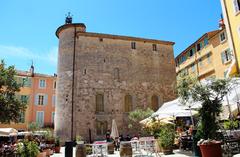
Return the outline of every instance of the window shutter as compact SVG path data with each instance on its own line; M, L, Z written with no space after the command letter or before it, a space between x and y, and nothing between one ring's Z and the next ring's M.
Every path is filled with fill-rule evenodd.
M31 78L28 78L26 84L26 86L31 87Z
M238 33L240 39L240 25L238 28Z
M44 96L44 105L47 105L48 103L48 95L46 93Z
M221 55L222 63L224 64L226 60L226 57L225 52L222 52Z
M43 126L44 123L44 112L41 112L42 116L41 117L41 122Z
M53 95L52 98L52 106L55 106L55 95Z
M37 93L35 96L35 102L34 100L35 103L33 104L38 105L38 103L39 95Z
M232 55L230 49L227 49L227 54L230 61L232 59Z
M239 9L238 5L237 0L233 0L234 10L236 14L239 10Z

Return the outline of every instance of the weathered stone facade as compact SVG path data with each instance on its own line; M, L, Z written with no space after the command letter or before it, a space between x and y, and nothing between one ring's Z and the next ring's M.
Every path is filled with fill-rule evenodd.
M119 133L125 134L131 132L128 128L128 113L124 111L125 95L132 95L133 109L138 108L144 108L151 107L152 96L155 95L158 97L158 106L167 101L174 99L175 97L173 88L176 80L175 68L173 52L173 42L138 38L103 34L85 32L85 24L67 24L58 28L56 34L59 39L58 72L57 89L57 99L55 127L56 134L64 140L70 140L71 136L71 125L73 120L73 138L77 135L84 136L88 141L89 137L89 130L91 130L92 139L104 137L104 135L97 135L96 122L107 122L107 126L110 130L112 119L115 119L118 125ZM96 94L103 94L104 112L96 112ZM135 44L135 49L132 48L133 41ZM73 99L73 111L72 108L72 97ZM156 48L153 51L153 45Z

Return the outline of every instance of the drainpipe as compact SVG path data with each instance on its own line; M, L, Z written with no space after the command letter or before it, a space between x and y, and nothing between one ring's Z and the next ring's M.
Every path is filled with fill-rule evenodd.
M73 133L74 128L73 124L74 120L74 94L75 78L75 55L76 51L75 53L76 49L76 25L74 28L74 40L73 55L73 65L72 72L73 70L72 79L72 109L71 114L72 112L71 122L72 120L71 127L71 139L73 142L74 138L73 135L74 131Z

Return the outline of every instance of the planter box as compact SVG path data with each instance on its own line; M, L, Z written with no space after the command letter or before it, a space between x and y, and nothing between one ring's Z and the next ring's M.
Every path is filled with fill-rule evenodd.
M203 157L222 157L221 143L219 141L218 143L202 144L201 143L200 148L202 156Z

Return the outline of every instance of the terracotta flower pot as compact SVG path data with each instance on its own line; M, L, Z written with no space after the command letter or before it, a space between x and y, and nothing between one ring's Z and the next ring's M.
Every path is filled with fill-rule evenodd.
M173 148L171 147L167 148L162 148L162 151L164 154L165 155L173 154Z
M217 143L202 144L201 143L200 148L202 156L203 157L222 157L221 143L219 142L215 142Z
M42 151L46 153L46 156L50 156L51 154L51 149L46 149Z
M37 157L46 157L46 152L40 152Z
M54 149L55 153L60 153L60 148L62 147L58 146L54 146L56 147Z

